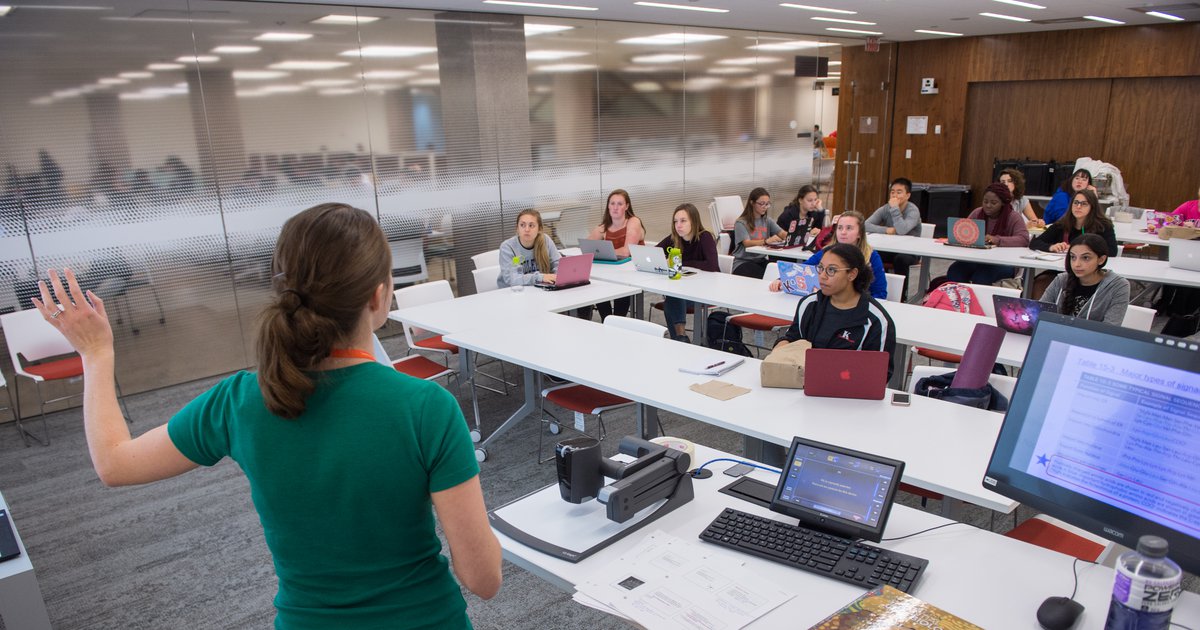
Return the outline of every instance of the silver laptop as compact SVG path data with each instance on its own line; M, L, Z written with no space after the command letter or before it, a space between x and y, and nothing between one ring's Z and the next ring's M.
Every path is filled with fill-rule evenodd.
M1170 242L1168 262L1169 267L1182 269L1192 271L1200 271L1200 240L1171 239Z
M642 245L629 245L632 258L638 271L665 274L671 273L669 267L664 250L656 246ZM682 273L690 276L696 272L685 268Z
M611 241L603 240L579 239L579 246L584 254L593 253L595 261L617 261L618 259L614 248Z

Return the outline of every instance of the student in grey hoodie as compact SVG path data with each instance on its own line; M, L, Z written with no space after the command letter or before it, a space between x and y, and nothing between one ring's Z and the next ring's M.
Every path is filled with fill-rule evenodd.
M918 207L910 202L912 183L906 178L896 178L890 185L888 203L880 207L868 218L864 226L868 233L877 233L919 237L921 232L921 217ZM907 297L909 268L919 262L919 258L910 254L890 252L879 252L884 264L891 264L893 272L904 277L904 283L902 289L902 301Z
M561 256L550 237L544 233L543 223L539 212L532 209L521 210L517 220L516 235L504 241L499 248L499 259L500 273L496 282L500 288L520 285L531 285L539 282L554 283Z
M1039 300L1056 305L1060 313L1119 326L1123 322L1130 299L1129 281L1114 272L1103 269L1107 261L1107 245L1104 238L1096 234L1088 233L1077 237L1071 241L1066 263L1066 271L1058 274Z

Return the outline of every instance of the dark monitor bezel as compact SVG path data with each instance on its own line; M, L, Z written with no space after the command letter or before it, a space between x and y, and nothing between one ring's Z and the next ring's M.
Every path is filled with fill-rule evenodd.
M805 439L797 436L793 438L770 504L770 509L775 512L799 519L801 525L822 530L845 537L880 542L886 527L895 496L901 483L905 464L901 461L825 443ZM786 476L799 447L810 447L893 467L895 472L876 525L871 527L815 510L783 501L781 497L785 486Z
M1019 378L982 482L984 487L1099 536L1130 548L1135 547L1139 536L1150 534L1165 538L1170 544L1169 556L1191 573L1200 572L1200 540L1150 520L1029 474L1010 465L1033 401L1053 341L1192 372L1200 372L1200 343L1128 329L1044 311L1040 317L1025 358Z

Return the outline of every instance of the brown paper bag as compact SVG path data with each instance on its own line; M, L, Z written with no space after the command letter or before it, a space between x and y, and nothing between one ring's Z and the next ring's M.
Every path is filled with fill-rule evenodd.
M761 363L761 386L767 387L803 389L804 385L805 352L811 348L811 343L805 340L799 340L772 351Z

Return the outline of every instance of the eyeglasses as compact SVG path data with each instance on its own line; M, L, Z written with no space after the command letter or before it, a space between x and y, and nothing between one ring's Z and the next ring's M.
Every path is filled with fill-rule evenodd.
M830 277L836 276L837 273L841 271L849 271L849 268L841 268L834 266L817 265L816 268L818 274Z
M772 205L770 201L756 201L755 204L756 205L760 207L771 207L771 204Z
M1080 207L1088 206L1091 204L1086 200L1073 200L1072 203L1073 206Z

